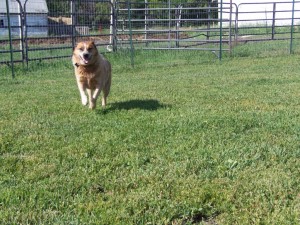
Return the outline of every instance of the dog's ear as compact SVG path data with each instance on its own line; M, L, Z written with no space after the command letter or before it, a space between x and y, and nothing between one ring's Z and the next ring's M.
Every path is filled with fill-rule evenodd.
M91 42L94 47L97 48L97 47L94 41Z
M78 44L79 43L75 43L75 45L73 47L73 52L75 50Z

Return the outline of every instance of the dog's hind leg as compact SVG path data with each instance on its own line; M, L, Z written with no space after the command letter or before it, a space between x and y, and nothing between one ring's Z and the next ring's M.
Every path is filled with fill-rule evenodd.
M103 89L102 105L102 107L105 107L106 105L107 96L109 95L111 83L111 76L110 76L105 85Z
M102 100L102 107L105 107L106 105L106 97L108 97L103 95Z
M102 103L102 107L105 107L106 106L107 98L107 97L109 93L110 92L104 89L103 90Z

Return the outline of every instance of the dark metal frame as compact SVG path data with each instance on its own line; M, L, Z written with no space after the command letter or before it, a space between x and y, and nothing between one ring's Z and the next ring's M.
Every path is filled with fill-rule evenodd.
M239 22L243 22L239 17L239 15L250 12L243 12L239 10L241 5L254 4L267 4L251 2L236 5L231 2L222 5L223 1L219 1L217 5L211 5L211 0L202 0L208 4L206 6L188 5L184 1L180 4L172 4L172 0L159 3L151 4L146 0L142 3L131 2L130 0L119 1L115 0L88 0L82 1L72 0L64 1L69 3L69 16L71 20L71 33L67 35L61 35L42 37L30 37L28 33L28 28L32 27L27 24L28 14L26 8L27 3L34 0L26 0L23 6L19 0L14 0L19 3L20 10L21 24L18 26L11 26L10 20L5 28L9 30L9 36L7 40L0 37L0 45L9 45L9 50L0 50L0 55L10 54L10 59L0 60L0 64L6 64L11 66L13 71L14 63L21 62L27 65L29 61L41 60L70 57L72 51L77 41L90 38L101 39L101 42L95 43L105 51L115 51L118 49L126 48L131 50L139 48L146 50L158 49L161 50L205 50L220 53L216 54L221 60L223 51L232 51L232 46L239 41L244 30L254 28L263 29L271 29L271 33L265 33L263 39L261 33L258 35L253 33L249 38L243 38L242 42L251 42L279 40L290 40L290 53L293 53L293 42L297 37L293 34L300 33L299 29L295 29L299 24L294 23L295 18L295 13L300 11L295 9L295 4L300 4L300 1L280 2L268 3L273 5L272 13L273 17L269 19L272 24L265 27L250 26L244 27L239 26ZM83 3L97 3L106 4L111 9L110 13L92 15L95 16L108 16L112 18L107 26L112 27L109 33L101 33L100 31L92 34L79 34L76 30L78 25L77 20L78 16L86 16L85 13L77 11L76 7ZM283 11L275 4L292 3L293 7L290 11L292 15L291 21L290 30L285 37L279 37L278 28L283 26L276 25L276 21L283 19L276 18L276 13ZM39 42L62 41L68 39L64 45L35 45L30 43ZM203 24L197 27L193 27L189 30L181 29L182 23L198 24ZM21 30L20 37L13 37L10 30L16 28ZM192 16L197 12L207 13L207 18L196 18ZM30 53L35 52L46 52L43 55L32 57ZM162 24L160 28L151 29L151 24L158 24ZM9 20L10 10L7 6L7 12L3 14ZM211 15L212 11L220 13L217 19ZM56 51L63 54L47 54L46 51ZM20 43L21 49L15 49L16 42ZM186 14L184 18L179 16L183 10ZM160 46L151 46L150 43L160 43ZM203 35L207 38L200 39L198 35ZM14 55L19 54L22 56L17 59ZM259 18L253 21L260 22ZM229 14L229 19L224 17ZM212 26L217 23L220 26ZM165 13L160 16L159 12ZM154 35L161 35L159 38ZM52 26L48 24L48 29ZM90 23L85 26L91 26ZM138 35L139 39L135 39Z

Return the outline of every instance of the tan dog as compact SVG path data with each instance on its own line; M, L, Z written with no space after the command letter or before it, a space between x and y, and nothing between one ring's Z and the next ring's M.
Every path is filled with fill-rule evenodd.
M95 109L96 105L96 101L101 91L103 91L102 106L105 107L106 103L106 99L109 93L111 84L111 66L110 62L105 59L98 51L94 42L88 41L90 42L82 42L78 43L73 52L72 60L75 70L75 74L77 82L78 87L80 92L82 104L87 105L89 100L89 108ZM86 91L87 92L89 99L88 99L86 95Z

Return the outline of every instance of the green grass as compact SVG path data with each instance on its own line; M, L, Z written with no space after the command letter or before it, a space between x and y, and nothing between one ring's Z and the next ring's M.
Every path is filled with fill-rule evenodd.
M135 68L129 67L130 59L126 54L107 54L113 65L113 82L107 108L92 111L81 105L70 61L31 63L29 71L17 66L16 70L17 78L12 80L7 67L0 67L4 73L0 78L0 224L299 224L300 216L300 76L299 55L255 59L250 57L225 59L220 64L211 53L170 52L136 52Z

